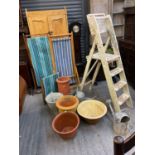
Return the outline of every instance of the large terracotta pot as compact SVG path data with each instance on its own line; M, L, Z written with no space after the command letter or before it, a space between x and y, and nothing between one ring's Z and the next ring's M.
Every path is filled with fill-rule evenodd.
M69 80L70 82L70 77L68 77L62 76L64 77L60 77L55 81L57 81L58 89L59 92L65 95L69 95L70 93L70 85Z
M52 127L55 132L61 137L64 139L69 139L74 137L75 136L80 123L80 120L77 114L73 112L62 112L64 113L60 113L57 115L56 116L53 120L52 123Z
M59 112L70 111L76 112L77 107L79 103L79 101L77 97L75 96L69 95L65 95L61 97L56 101L56 106L59 110Z

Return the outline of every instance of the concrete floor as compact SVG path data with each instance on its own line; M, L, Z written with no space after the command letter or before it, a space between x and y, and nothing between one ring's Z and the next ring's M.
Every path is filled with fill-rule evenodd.
M55 134L51 128L51 122L54 116L50 111L47 105L44 105L41 94L36 94L34 95L27 95L25 101L22 114L20 115L19 122L19 128L20 126L19 133L20 137L19 144L19 151L20 155L113 155L113 138L115 135L113 132L110 112L104 117L100 121L100 122L95 125L90 125L86 123L81 120L80 126L77 134L75 138L67 141L62 139L56 134ZM97 86L94 86L92 91L90 92L86 89L86 93L87 97L97 97L95 98L101 101L104 101L109 98L110 98L107 87L106 82L99 82ZM130 133L126 137L130 135L134 131L135 125L134 119L135 115L135 109L130 109L125 106L122 107L127 110L131 118L129 125ZM130 90L133 101L135 100L134 90L130 86Z

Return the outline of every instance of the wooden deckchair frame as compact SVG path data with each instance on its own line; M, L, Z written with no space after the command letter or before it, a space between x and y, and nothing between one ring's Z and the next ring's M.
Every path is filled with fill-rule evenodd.
M37 89L37 84L35 76L34 71L32 64L32 60L30 54L29 47L28 49L27 41L28 35L25 35L23 34L24 41L26 49L26 52L28 56L28 58L30 62L30 64L32 68L30 70L31 72L34 85L34 89Z
M75 54L74 43L73 38L73 34L71 31L71 33L59 35L48 35L49 40L50 44L52 58L54 71L55 69L56 71L56 66L54 54L52 42L54 42L51 40L56 38L63 37L70 37L71 42L71 46L72 50L71 48L72 54L73 67L72 65L74 74L72 77L75 77L77 85L81 84L80 83L79 76L76 65L75 60Z
M32 58L31 60L30 52L28 47L27 40L28 38L39 37L47 36L48 38L48 34L44 34L42 35L32 35L34 36L28 35L24 35L24 40L26 47L27 54L30 61L30 62L32 69L31 71L34 84L34 88L36 91L37 87L37 83L34 70L32 63ZM41 79L41 89L44 101L45 103L45 92L43 82ZM57 73L56 72L54 69L54 66L53 68L53 74ZM50 55L51 53L51 48L50 50ZM52 59L52 56L51 57ZM53 66L53 63L52 64Z

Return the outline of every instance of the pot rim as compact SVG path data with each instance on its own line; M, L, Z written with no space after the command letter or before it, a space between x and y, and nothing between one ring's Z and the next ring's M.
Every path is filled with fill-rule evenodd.
M58 78L55 80L59 83L65 83L71 80L72 79L68 76L63 76ZM62 78L66 79L62 81L58 79L61 79Z
M52 98L51 96L57 95L57 98L59 95L59 98L63 96L63 94L59 92L53 92L49 93L45 98L45 101L48 103L52 104L56 102L50 102L49 99Z
M79 116L74 112L68 111L66 112L62 112L56 115L52 121L52 129L57 133L62 135L66 135L67 134L72 133L78 129L80 123L80 119ZM54 126L55 122L59 116L60 118L61 116L67 114L65 113L69 113L74 115L77 119L77 125L75 127L75 129L74 127L71 131L65 132L61 132L57 130Z
M77 109L77 113L82 117L86 119L94 120L102 118L105 114L106 116L107 111L107 107L106 106L103 102L96 100L84 100L86 101L82 101L78 106ZM103 105L104 109L104 110L103 114L100 115L95 117L87 116L81 114L79 110L79 107L83 105L84 104L86 104L86 102L89 102L92 101L90 102L94 101L98 103Z
M76 96L70 95L65 95L61 97L56 101L56 106L58 109L65 110L69 110L74 108L78 106L79 102L78 98ZM63 99L61 98L67 98L68 97L75 98L76 100L75 104L74 104L71 106L69 106L65 107L60 105L59 102L61 100Z

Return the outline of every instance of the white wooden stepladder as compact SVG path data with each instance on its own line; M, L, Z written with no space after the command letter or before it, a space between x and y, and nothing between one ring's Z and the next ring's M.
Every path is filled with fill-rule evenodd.
M82 81L80 85L81 90L83 90L83 87L89 83L89 84L93 85L95 81L100 68L101 65L103 68L109 91L112 101L115 112L119 112L120 110L120 106L125 103L130 107L133 107L132 102L132 101L129 90L128 85L124 71L120 54L117 41L112 22L110 14L105 16L105 15L101 13L102 14L88 14L87 17L90 30L93 41L92 47L88 56L87 57L87 62ZM86 80L90 73L95 67L96 65L96 67L92 80L86 83ZM116 62L117 67L111 70L110 71L109 64L109 63L113 63L111 62ZM113 54L111 54L107 53L107 49L110 43L113 50ZM119 81L115 83L113 81L112 77L117 76L115 75L119 75ZM103 40L102 42L101 34L103 34L106 39L105 45L103 45ZM95 61L91 68L90 67L92 58L96 60ZM122 95L118 95L118 91L122 91ZM95 51L95 50L97 46L97 51Z

